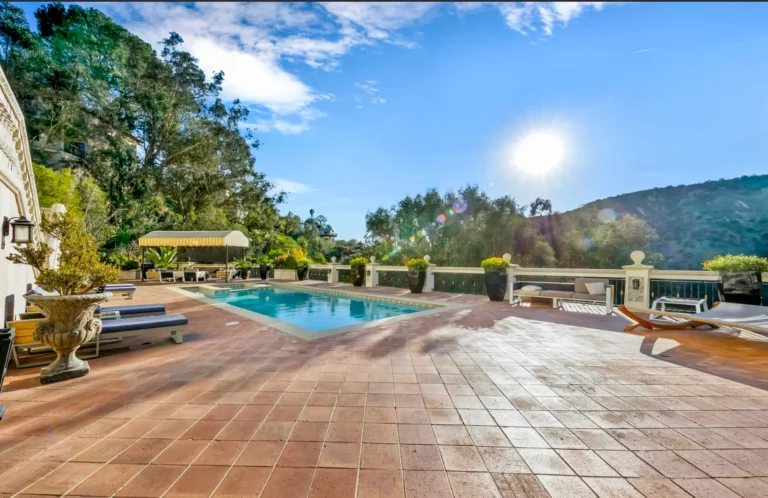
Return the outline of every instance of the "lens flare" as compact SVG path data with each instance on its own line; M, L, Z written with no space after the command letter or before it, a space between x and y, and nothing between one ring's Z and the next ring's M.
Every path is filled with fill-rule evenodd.
M447 218L445 214L441 214L437 216L436 221L440 223L445 223L445 222Z
M454 202L452 206L455 213L463 213L467 210L468 206L467 202L463 199L459 199L455 201Z
M423 230L420 229L416 232L417 236L421 237L425 235L424 234Z
M408 239L412 242L416 241L415 240L415 236L412 236Z
M451 209L450 208L447 210L447 214L448 216L452 216L456 213Z
M605 208L599 211L598 216L599 221L605 223L609 223L617 220L618 216L617 212L611 208Z
M565 147L563 139L556 133L546 130L542 130L529 133L513 145L511 152L511 163L519 170L527 173L543 175L553 171L561 165L565 156Z

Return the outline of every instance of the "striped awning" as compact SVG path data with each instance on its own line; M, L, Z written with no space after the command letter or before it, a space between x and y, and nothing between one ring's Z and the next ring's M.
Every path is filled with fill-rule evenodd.
M139 245L143 247L249 247L249 240L242 232L233 230L231 231L153 231L139 238Z

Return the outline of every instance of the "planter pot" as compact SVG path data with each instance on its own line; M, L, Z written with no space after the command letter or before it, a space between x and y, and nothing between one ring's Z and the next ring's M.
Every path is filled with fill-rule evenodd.
M101 320L93 316L98 304L110 298L112 293L98 293L66 296L27 295L27 300L42 310L46 318L35 326L33 333L33 339L52 348L57 354L56 360L50 365L41 369L41 383L45 384L83 376L90 371L88 363L76 357L76 351L83 344L94 339L101 332L102 326Z
M426 270L412 269L414 270L408 270L408 282L410 291L415 294L422 293L424 286L426 278Z
M259 266L259 275L262 280L266 280L268 278L270 267L271 266L267 264L263 264Z
M274 278L277 280L287 280L294 281L298 279L297 274L297 270L293 269L274 269Z
M137 280L141 278L140 270L121 270L119 280L122 281L133 280Z
M250 276L250 274L248 270L247 269L243 269L242 271L241 269L241 278L244 280L248 280Z
M363 285L365 280L365 270L366 272L364 265L359 267L351 267L351 273L352 281L353 285L359 287Z
M507 284L507 274L505 270L486 270L485 275L485 279L487 294L490 300L499 302L504 300Z
M0 331L0 391L1 393L4 379L11 356L11 347L12 347L15 335L15 329L11 328L7 329L3 328ZM2 419L5 412L5 407L0 404L0 420Z
M297 274L298 280L306 280L308 276L309 267L307 266L301 266L297 268Z
M758 305L762 305L762 280L761 272L721 272L719 275L719 283L718 287L720 300L727 302Z

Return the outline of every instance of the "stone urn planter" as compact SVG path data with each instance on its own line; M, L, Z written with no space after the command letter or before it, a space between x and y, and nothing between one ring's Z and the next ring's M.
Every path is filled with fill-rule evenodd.
M352 266L351 269L351 275L353 286L362 287L365 281L365 276L366 270L365 266Z
M259 267L259 275L261 279L262 280L266 280L268 277L270 269L270 265L268 264L261 264Z
M485 279L487 294L491 301L500 302L504 300L507 284L507 274L505 270L491 270L485 269Z
M422 293L424 286L426 278L426 270L422 269L409 269L407 275L410 292L415 294Z
M301 280L306 280L308 276L309 266L306 265L302 265L297 267L297 274L298 280L303 281Z
M725 302L734 303L758 305L762 305L762 276L760 271L753 271L751 272L719 272L719 283L718 288L721 300Z
M101 333L102 325L101 320L93 317L98 304L110 298L112 293L102 293L60 296L40 295L28 295L27 300L42 310L46 318L37 325L33 332L33 339L52 348L57 354L56 361L41 370L41 383L46 384L84 376L90 372L89 363L76 357L76 351L83 344L94 339Z

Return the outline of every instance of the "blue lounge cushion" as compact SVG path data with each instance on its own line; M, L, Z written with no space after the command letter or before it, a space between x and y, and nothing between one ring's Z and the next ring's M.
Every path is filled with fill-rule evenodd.
M127 316L135 314L147 314L151 313L160 315L165 314L166 310L164 306L159 304L146 304L142 305L130 305L122 306L100 307L100 312L119 312L121 316Z
M134 290L136 287L132 284L128 283L126 284L108 284L104 286L104 289L108 291L111 290Z
M184 315L178 314L151 316L110 320L106 320L102 321L102 334L118 333L132 331L187 325L188 320Z

